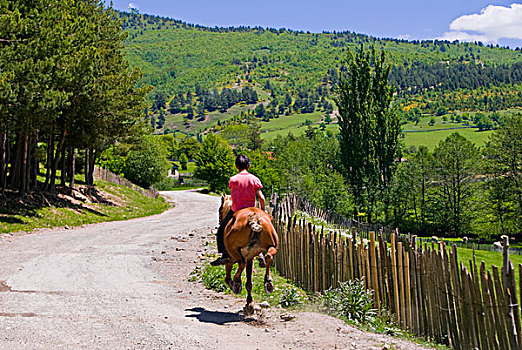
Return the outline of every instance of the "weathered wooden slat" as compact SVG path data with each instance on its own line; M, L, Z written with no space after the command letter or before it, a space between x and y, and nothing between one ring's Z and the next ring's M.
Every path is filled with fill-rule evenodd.
M395 234L391 233L391 268L393 285L393 289L394 309L397 319L398 323L401 324L401 320L399 303L399 291L397 271L396 249Z
M518 304L516 289L515 272L513 264L510 259L508 262L506 278L507 282L506 295L506 299L508 303L508 311L511 321L510 328L509 328L513 338L514 338L514 343L517 349L520 349L521 345L520 340L520 323L519 302Z
M380 292L378 283L377 262L376 250L375 241L375 232L371 231L370 234L370 242L369 247L370 259L371 259L370 263L372 282L372 287L374 291L374 304L377 309L380 310Z
M491 294L489 288L485 265L484 261L482 261L480 267L481 287L482 291L482 295L484 302L484 310L486 322L486 325L488 329L487 336L489 345L489 349L498 349L500 345L499 344L497 338L497 330L493 307Z
M494 283L496 297L499 309L500 323L506 336L506 341L508 345L508 348L513 349L515 344L515 340L512 336L509 331L509 315L507 309L507 305L505 294L501 283L498 268L492 264L492 272Z
M451 283L449 273L449 264L447 250L445 246L444 246L441 252L442 253L441 260L441 273L443 292L443 297L445 297L445 304L447 316L447 327L446 331L448 335L449 341L449 345L454 348L459 343L458 336L458 330L457 325L455 319L455 309L453 299L453 292L451 287Z
M486 328L485 319L484 307L482 297L480 291L480 281L479 281L475 255L473 255L473 269L474 273L471 277L471 291L473 306L475 313L475 318L477 321L477 326L478 332L477 334L479 339L480 349L484 349L487 350L489 346L487 341L488 335L488 329Z
M471 339L471 346L476 348L480 346L479 345L477 322L476 320L473 299L471 289L471 275L466 267L462 266L461 270L462 276L463 287L464 295L464 304L468 311L467 313L468 319L468 327L470 331Z

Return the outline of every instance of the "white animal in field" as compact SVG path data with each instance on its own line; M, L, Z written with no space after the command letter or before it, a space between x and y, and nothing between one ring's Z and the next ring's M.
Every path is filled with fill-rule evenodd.
M467 245L468 241L468 237L463 237L462 239L463 243L466 243Z
M497 251L501 251L503 248L502 242L498 241L496 242L494 242L493 245L495 250Z

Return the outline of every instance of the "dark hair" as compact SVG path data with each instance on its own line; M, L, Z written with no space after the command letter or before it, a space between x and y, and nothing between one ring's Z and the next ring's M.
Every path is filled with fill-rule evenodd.
M251 163L251 161L248 156L241 154L236 157L235 164L239 171L245 170L249 168Z

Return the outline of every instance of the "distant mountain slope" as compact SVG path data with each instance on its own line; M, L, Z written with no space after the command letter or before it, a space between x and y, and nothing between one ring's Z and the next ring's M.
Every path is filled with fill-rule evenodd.
M407 41L396 39L378 39L350 32L313 34L283 30L241 27L237 28L209 28L191 25L172 19L139 14L119 13L129 34L127 41L128 58L131 63L140 67L145 74L143 82L154 86L170 95L180 90L193 89L196 83L210 88L216 85L231 83L240 76L261 82L268 78L281 82L292 90L318 84L330 68L335 68L344 56L344 51L348 48L354 49L363 44L367 47L372 46L378 49L385 49L394 64L403 68L416 67L421 63L426 66L443 62L451 65L459 63L490 66L507 65L522 61L521 50L513 51L505 48L489 47L467 43L452 43L444 41Z
M129 35L126 41L127 58L131 64L140 67L144 74L142 83L153 86L151 123L161 132L176 130L189 134L204 132L235 116L235 121L256 117L266 122L274 118L300 113L324 112L322 120L331 113L333 93L347 48L355 51L362 45L385 51L392 66L390 81L398 88L395 103L407 120L414 120L415 116L440 115L448 112L479 111L489 112L522 107L522 51L499 47L485 46L481 43L465 43L442 41L408 41L396 39L379 39L351 32L307 33L282 29L238 27L234 28L211 28L188 24L178 20L147 15L119 12L124 28ZM250 101L230 91L250 86L257 92L259 99ZM256 103L263 101L262 112L253 110Z

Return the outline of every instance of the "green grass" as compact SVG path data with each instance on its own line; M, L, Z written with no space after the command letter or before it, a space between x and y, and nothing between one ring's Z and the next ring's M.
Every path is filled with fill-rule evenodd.
M402 126L404 138L403 140L406 147L416 146L417 148L422 145L426 146L432 150L436 147L439 142L447 137L452 133L457 132L468 139L473 142L478 146L483 146L487 140L492 131L487 131L479 132L477 128L469 128L473 125L465 125L465 123L453 123L449 121L449 116L447 122L444 122L441 116L434 117L428 116L424 116L417 125L413 122L408 122ZM435 121L434 125L430 125L430 122L432 117Z
M275 139L278 135L285 136L290 132L295 136L304 135L309 126L303 125L307 119L311 121L314 128L317 128L320 123L323 119L324 113L318 111L313 113L301 114L295 114L288 116L282 116L272 119L268 122L261 122L261 139L268 141ZM328 124L326 129L336 133L338 132L338 128L337 124Z
M466 129L432 131L428 132L408 133L404 133L404 142L407 147L415 146L416 147L423 145L432 150L437 146L439 142L443 140L453 133L457 132L479 146L483 146L488 139L489 135L494 131L487 131L479 132L478 129L470 128L464 128Z
M475 250L475 254L477 266L478 271L480 271L480 265L483 260L485 262L486 270L491 270L491 266L493 265L497 266L500 270L503 264L503 255L501 252L489 251ZM457 255L459 260L469 269L469 260L473 261L473 250L465 248L457 248ZM518 271L518 264L522 264L522 255L517 255L513 254L508 257L512 261L516 271ZM519 274L515 273L516 282L519 286Z
M69 226L75 226L110 221L124 220L158 214L169 208L169 204L162 199L152 199L141 195L137 192L128 188L103 181L96 181L96 188L110 194L116 205L97 203L84 203L74 204L58 197L49 199L51 206L38 205L34 203L23 205L8 205L0 207L0 233L8 233L22 231L29 232L37 228L49 228Z
M255 302L260 303L266 300L273 308L288 301L288 295L297 295L301 302L294 306L301 305L307 299L304 291L296 287L289 281L278 274L272 266L270 274L273 279L274 289L273 293L269 294L264 291L264 280L265 268L259 268L257 260L254 265L254 271L252 279L253 286L252 291L252 296ZM220 266L214 267L206 264L202 270L198 268L194 271L194 275L200 278L206 288L220 292L224 292L231 295L233 293L225 282L225 266ZM239 296L246 299L247 293L245 286L246 280L246 274L242 273L243 290Z

